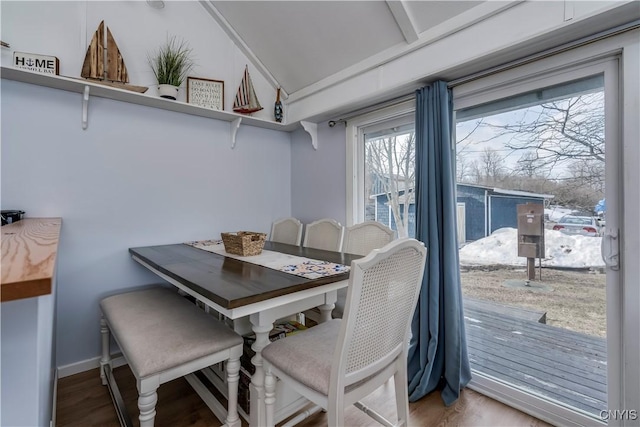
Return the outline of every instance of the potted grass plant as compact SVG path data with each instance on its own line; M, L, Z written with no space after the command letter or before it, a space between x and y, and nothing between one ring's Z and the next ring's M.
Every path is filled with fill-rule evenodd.
M152 55L147 58L158 83L158 92L161 97L174 100L177 99L178 90L194 65L192 57L192 50L186 42L173 36Z

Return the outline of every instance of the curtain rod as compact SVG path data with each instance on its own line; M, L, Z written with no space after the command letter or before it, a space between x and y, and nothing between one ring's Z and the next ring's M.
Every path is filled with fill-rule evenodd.
M640 20L634 20L634 21L558 46L550 49L490 68L451 81L446 85L450 88L520 66L560 53L586 45L610 37L640 28ZM328 121L331 128L338 122L346 122L355 117L384 108L394 106L410 100L414 97L415 88L412 92L401 95L395 98L347 113L344 117Z
M401 95L392 99L368 106L358 110L352 111L348 113L344 116L334 120L329 120L329 126L332 127L338 122L343 122L346 124L347 121L353 118L375 111L385 108L394 106L410 100L414 98L414 91L409 93Z
M640 20L636 20L629 23L618 26L556 47L503 64L454 80L448 83L448 87L450 88L511 69L530 63L595 42L640 28Z

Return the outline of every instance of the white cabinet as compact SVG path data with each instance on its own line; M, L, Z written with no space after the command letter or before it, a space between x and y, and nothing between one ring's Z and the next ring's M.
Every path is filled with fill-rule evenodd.
M56 262L61 223L61 218L27 218L2 227L2 286L0 315L1 333L1 413L0 426L49 426L51 421L55 421L55 409L53 405L55 391L55 314Z

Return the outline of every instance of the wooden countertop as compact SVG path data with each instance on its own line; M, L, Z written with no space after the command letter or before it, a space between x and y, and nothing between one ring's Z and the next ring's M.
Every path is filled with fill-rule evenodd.
M2 226L2 239L1 244L2 250L1 267L0 298L2 302L50 294L52 289L62 218L26 218L14 223Z

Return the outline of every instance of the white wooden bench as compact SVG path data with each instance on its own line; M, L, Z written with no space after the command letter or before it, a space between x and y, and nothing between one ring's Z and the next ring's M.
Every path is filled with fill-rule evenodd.
M101 320L102 352L100 373L103 385L108 385L122 426L132 425L111 370L110 340L109 331L113 335L137 381L140 427L153 427L155 419L158 387L162 384L226 360L228 395L227 415L225 425L231 427L240 427L237 408L239 372L243 341L235 332L182 297L174 290L161 287L155 287L150 289L124 293L104 298L100 304L103 316Z

